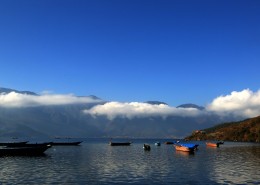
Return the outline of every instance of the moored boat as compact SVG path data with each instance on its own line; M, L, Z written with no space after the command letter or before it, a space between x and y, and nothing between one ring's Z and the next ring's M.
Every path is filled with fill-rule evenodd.
M81 143L83 142L81 141L76 141L74 142L51 142L51 145L56 146L76 146L80 144Z
M198 148L198 145L194 144L184 143L176 143L178 144L174 144L174 146L177 152L178 151L191 152L195 152L193 151Z
M163 144L170 145L174 144L174 143L170 141L167 141Z
M0 146L18 146L23 145L29 142L27 141L20 141L22 142L16 141L18 142L0 142Z
M15 148L20 147L38 147L43 146L52 145L52 142L38 143L29 143L25 142L27 143L19 143L15 144L15 143L8 144L5 146L10 148L11 147L17 147Z
M111 142L110 140L109 145L112 146L127 146L131 145L131 142Z
M151 148L149 144L144 144L143 147L144 150L149 151L151 150Z
M156 147L157 146L160 146L162 144L159 142L155 142Z
M26 147L6 147L0 148L0 156L34 156L43 155L46 150L52 146L50 145L46 145L42 146Z
M212 142L206 142L206 146L211 147L219 147L219 144L221 143L216 142L218 143Z

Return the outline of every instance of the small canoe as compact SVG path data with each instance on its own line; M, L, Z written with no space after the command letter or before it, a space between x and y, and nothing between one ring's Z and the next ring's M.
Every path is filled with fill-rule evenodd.
M81 143L83 142L81 141L77 141L75 142L51 142L51 145L54 146L76 146L80 144Z
M143 147L144 150L149 151L151 150L151 148L149 144L144 144Z
M112 146L127 146L131 145L131 142L109 142L109 145Z
M177 151L190 152L194 152L194 149L196 148L192 148L184 146L178 145L174 145L174 146L176 150Z
M207 142L206 141L206 146L211 147L219 147L219 143Z
M12 144L8 144L5 146L10 148L11 147L17 147L15 148L20 147L39 147L43 146L52 145L52 142L46 142L44 143L21 143L17 144L11 143Z
M167 141L164 143L167 145L171 145L175 143L168 141Z
M14 146L20 146L25 144L29 141L23 141L21 142L0 142L0 146L11 146L9 147Z
M195 149L197 149L198 145L194 144L186 143L176 143L178 144L174 144L174 146L176 150L177 151L192 152L194 152Z

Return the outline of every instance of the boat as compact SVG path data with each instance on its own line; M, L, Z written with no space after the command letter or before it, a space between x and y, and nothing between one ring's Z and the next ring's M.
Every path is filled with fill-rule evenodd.
M156 147L157 146L160 146L162 144L159 142L155 142Z
M198 145L194 144L182 143L176 143L178 144L174 144L174 146L176 150L177 151L192 152L197 149Z
M211 147L219 147L220 143L216 142L217 143L213 142L206 142L206 146Z
M167 141L163 144L169 145L174 144L174 143L170 141Z
M112 146L127 146L131 145L131 142L111 142L110 140L109 145Z
M46 145L42 146L26 147L6 147L0 148L0 156L34 156L43 155L46 150L52 146L50 145Z
M83 142L81 141L76 141L74 142L51 142L51 145L54 146L76 146L80 144L81 143Z
M143 148L145 151L150 151L151 149L150 145L149 144L145 144L144 143Z
M5 146L10 148L11 147L37 147L41 146L52 145L52 142L38 143L29 143L26 142L22 143L10 143Z
M0 142L0 146L16 146L23 145L29 142L27 141L23 141L19 142Z

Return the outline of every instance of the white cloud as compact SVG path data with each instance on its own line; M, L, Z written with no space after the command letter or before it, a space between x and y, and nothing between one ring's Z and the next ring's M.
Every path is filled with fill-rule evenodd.
M204 111L199 110L194 108L178 108L163 104L158 105L154 105L146 103L136 102L130 102L126 103L120 102L110 102L103 104L99 104L87 110L84 110L85 113L90 114L94 116L99 116L101 115L106 116L110 119L113 119L117 117L124 117L130 119L137 117L147 117L160 116L164 118L168 116L178 116L193 117L210 112L216 113L220 115L226 115L230 114L237 115L245 117L254 117L260 115L260 90L253 92L248 89L246 89L239 92L235 91L228 95L223 96L223 95L216 98L208 105ZM94 99L90 97L78 97L72 94L63 95L59 94L44 94L37 96L26 94L22 94L14 92L6 94L0 94L0 107L31 107L49 105L62 105L80 103L100 103L104 101Z
M30 107L46 105L61 105L79 103L87 103L100 102L97 100L95 100L89 97L77 97L71 94L66 95L54 94L46 94L39 96L30 95L26 94L22 94L14 92L11 92L7 94L0 94L0 106L5 107Z
M92 115L95 116L103 115L109 117L107 118L111 120L117 117L123 117L131 119L135 117L145 117L156 116L160 116L164 118L171 115L188 116L196 116L202 112L202 111L199 110L194 108L177 108L166 105L165 104L153 105L147 103L133 102L128 103L114 102L109 102L102 105L97 105L88 110L84 110L84 112Z
M259 116L260 114L260 90L256 91L258 92L253 92L248 89L246 89L239 92L235 91L231 92L231 94L230 95L222 96L216 98L207 106L207 110L215 112L221 114L229 114L231 113L235 115L238 115L246 117L252 117Z
M179 116L194 117L202 114L215 113L221 115L226 115L233 114L234 116L253 117L260 115L260 90L256 92L253 92L248 89L246 89L239 92L234 91L230 95L222 96L216 98L208 105L204 111L192 108L178 108L169 106L164 104L156 105L152 105L147 103L133 102L128 103L116 102L109 102L102 105L97 105L88 110L84 110L85 113L97 116L101 115L106 116L110 119L113 119L117 117L124 117L130 119L136 117L143 117L160 116L164 118L168 116Z

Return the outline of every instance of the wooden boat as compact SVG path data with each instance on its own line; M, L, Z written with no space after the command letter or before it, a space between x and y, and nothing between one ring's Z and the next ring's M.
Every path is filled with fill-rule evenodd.
M26 144L28 141L24 141L20 142L0 142L0 146L17 146Z
M0 148L0 156L34 156L43 155L46 150L52 146L50 145L46 145L42 146L28 147L12 147L14 148L8 147Z
M51 145L54 146L76 146L80 144L81 143L83 142L81 141L77 141L75 142L51 142Z
M144 150L149 151L151 150L151 148L149 144L144 144L143 147Z
M112 146L127 146L131 145L131 142L111 142L110 140L109 145Z
M197 149L198 145L185 143L177 143L179 144L174 144L174 146L176 150L177 151L192 152L194 152L195 149Z
M218 143L210 142L206 142L206 146L211 147L219 147L219 143L217 142Z
M162 144L159 142L155 142L156 147L157 146L160 146Z
M25 142L27 143L20 143L14 144L16 143L7 144L6 147L37 147L41 146L52 145L52 142L40 143L29 143Z
M165 144L168 145L175 144L173 142L167 141L166 140Z

